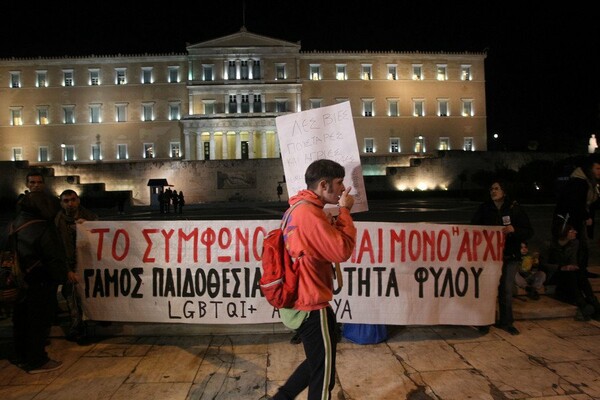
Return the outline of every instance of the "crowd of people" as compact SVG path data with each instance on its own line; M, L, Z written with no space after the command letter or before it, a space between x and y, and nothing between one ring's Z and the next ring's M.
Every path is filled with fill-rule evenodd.
M182 214L183 207L185 204L185 199L183 191L181 189L178 193L175 189L168 187L163 191L158 193L158 197L160 212L162 214L167 213L171 213L171 205L174 213Z

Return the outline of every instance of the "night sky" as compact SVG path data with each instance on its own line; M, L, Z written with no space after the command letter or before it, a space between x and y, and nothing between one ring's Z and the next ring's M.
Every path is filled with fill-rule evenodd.
M510 150L526 150L536 143L539 151L586 151L588 138L593 132L600 137L600 17L589 2L568 1L555 8L540 2L482 1L467 2L403 1L303 1L295 8L290 1L245 0L223 1L197 1L191 6L163 3L151 7L149 3L120 1L47 3L52 9L17 7L0 24L0 57L21 57L185 52L186 43L195 43L238 32L242 24L251 32L294 42L301 41L302 50L331 50L460 51L487 52L486 77L488 135L500 134L500 145ZM95 9L81 9L92 5Z

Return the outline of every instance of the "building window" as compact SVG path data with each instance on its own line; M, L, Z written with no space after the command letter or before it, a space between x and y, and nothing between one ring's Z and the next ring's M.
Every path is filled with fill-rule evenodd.
M36 71L36 87L46 87L48 86L47 77L47 71L43 70L38 70L40 71Z
M152 143L144 143L144 158L146 159L150 159L155 158L154 148L154 144Z
M115 68L116 78L115 83L118 85L123 85L127 83L126 74L126 68L117 68L116 70Z
M228 110L229 113L236 113L238 112L237 107L237 95L229 95Z
M20 147L13 147L12 150L13 158L12 156L12 161L22 161L23 159L23 149Z
M93 144L91 147L91 155L90 159L93 161L98 161L102 160L100 144Z
M436 68L436 79L439 81L443 81L447 80L447 65L445 64L438 64Z
M372 65L370 64L363 64L361 68L361 79L366 80L371 80L372 78Z
M250 111L249 95L245 94L241 95L241 112L244 113L249 113Z
M448 137L440 137L439 142L439 150L450 150L450 141Z
M276 112L287 112L287 99L276 99Z
M127 105L125 104L116 104L115 107L115 121L118 122L126 122L127 120Z
M367 100L362 100L363 112L363 116L367 117L371 117L374 115L373 106L373 100L371 99L365 99Z
M169 153L171 158L179 158L180 156L180 143L178 142L171 142L170 145L170 153Z
M148 122L154 120L154 103L142 103L142 121Z
M168 69L168 82L171 83L178 83L180 78L179 77L179 66L169 66Z
M40 125L47 125L49 122L49 114L48 107L46 106L39 106L41 107L37 107L37 124Z
M38 161L41 162L48 162L49 160L48 151L48 147L46 146L40 146L38 149Z
M321 80L321 68L320 64L311 64L309 67L309 79L312 80Z
M99 69L89 69L89 85L94 86L100 85L100 73Z
M397 65L395 64L392 64L388 65L388 72L387 79L390 80L396 80L398 79L397 72Z
M365 138L364 141L364 152L367 153L374 153L374 139L372 138Z
M446 99L438 99L438 116L443 117L449 116L448 100Z
M180 120L181 116L181 106L180 102L170 102L169 105L169 120L173 121L178 120Z
M347 80L346 64L336 64L336 80Z
M230 60L228 61L227 70L227 79L230 80L235 80L237 76L236 71L236 63L234 60Z
M470 117L474 116L473 107L473 101L469 99L463 99L462 102L462 116L466 117Z
M76 161L75 149L74 145L65 145L64 148L64 160L62 161Z
M213 100L205 100L203 101L204 107L204 114L207 115L214 114L215 112L215 101Z
M471 69L471 65L461 65L461 80L466 81L471 81L472 79Z
M262 98L261 94L254 94L253 97L253 112L255 113L259 113L263 112L263 107Z
M421 135L417 136L419 137L415 137L414 148L414 152L417 153L423 153L426 151L425 144L425 138Z
M392 153L399 153L400 151L400 139L396 137L392 137L391 139L390 137L390 150L388 150Z
M388 116L392 117L396 117L399 115L399 111L398 100L396 99L388 99Z
M22 107L13 107L10 109L11 117L11 125L14 126L19 126L23 125L22 112Z
M275 65L276 71L276 75L275 79L278 80L285 80L286 78L286 65L284 64L277 64Z
M74 86L74 75L73 70L63 70L63 86L67 87Z
M64 124L74 124L75 122L74 106L64 106L63 108L64 120Z
M214 65L210 64L204 64L203 67L203 75L202 79L205 81L213 81L214 79Z
M424 112L424 100L416 99L417 100L413 100L413 116L418 117L422 117L425 115Z
M420 64L413 64L412 67L412 79L415 80L421 80L425 77L423 77L423 72L422 65Z
M244 80L248 80L249 78L248 61L246 60L244 60L240 62L240 79Z
M101 105L97 104L92 104L89 109L90 115L90 123L100 123L101 121Z
M316 109L321 107L322 105L322 99L310 99L310 108L312 109Z
M142 67L142 71L141 82L143 84L150 84L153 82L152 77L152 72L153 68L151 67Z
M261 65L260 60L253 60L252 71L252 78L256 80L261 79Z
M11 71L10 74L10 87L13 88L20 88L21 86L21 72L19 71Z
M473 144L473 138L471 137L465 137L464 140L463 150L466 151L473 151L475 150Z
M117 144L117 159L120 160L128 159L128 157L127 144Z

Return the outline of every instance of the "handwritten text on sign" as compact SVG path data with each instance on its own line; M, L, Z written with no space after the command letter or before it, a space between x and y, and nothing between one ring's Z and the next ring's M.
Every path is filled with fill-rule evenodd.
M279 322L278 312L264 300L259 289L262 241L268 231L278 226L279 220L265 221L198 221L142 222L96 221L77 225L80 288L87 317L96 320L233 324ZM350 259L342 265L345 283L342 289L336 291L332 304L341 322L392 324L444 324L481 325L493 323L498 282L501 269L503 237L498 228L458 225L357 222L357 245Z

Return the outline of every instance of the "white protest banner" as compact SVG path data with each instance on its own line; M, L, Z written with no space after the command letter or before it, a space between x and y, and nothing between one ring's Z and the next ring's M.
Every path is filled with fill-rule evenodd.
M351 194L355 197L355 202L351 212L359 212L368 210L366 193L351 110L349 101L334 105L313 109L291 114L287 114L276 118L276 124L287 189L290 197L306 187L304 173L311 162L320 159L329 159L335 161L344 166L346 172L344 182L344 186L352 186Z
M278 312L264 300L259 288L262 241L267 232L279 225L277 220L253 221L135 221L90 221L77 225L77 240L79 287L86 315L93 320L206 324L242 324L279 322ZM503 238L499 227L419 223L407 224L375 222L357 222L357 245L351 258L341 265L344 276L344 285L331 302L340 322L400 325L434 325L438 324L485 325L494 323L498 282L501 273Z

